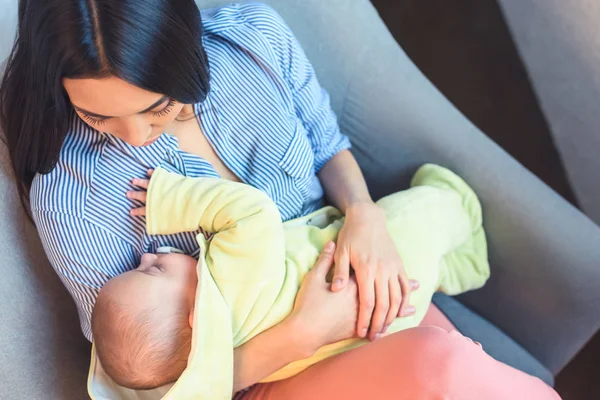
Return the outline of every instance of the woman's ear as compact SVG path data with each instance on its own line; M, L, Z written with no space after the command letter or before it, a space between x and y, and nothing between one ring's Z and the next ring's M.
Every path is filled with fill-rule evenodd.
M194 316L194 308L193 306L190 310L189 319L189 324L191 328L193 328Z

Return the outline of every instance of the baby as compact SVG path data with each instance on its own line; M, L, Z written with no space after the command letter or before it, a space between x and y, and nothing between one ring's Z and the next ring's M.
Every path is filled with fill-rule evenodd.
M283 224L276 206L265 194L247 185L211 178L188 178L157 169L152 176L147 193L147 229L150 234L170 234L183 231L204 231L196 237L203 257L199 261L182 254L144 255L138 268L111 279L99 292L92 318L95 351L105 371L117 384L134 389L149 389L177 381L166 397L175 399L192 398L216 399L230 397L233 377L233 349L280 322L291 313L300 284L327 242L335 240L345 219L335 208L326 207L308 216ZM414 176L411 189L381 199L378 204L386 213L387 227L402 258L408 276L420 281L420 290L411 294L411 302L417 309L415 316L396 319L388 330L389 334L420 324L434 291L440 290L452 295L481 287L489 276L485 235L482 227L480 203L468 185L452 172L434 165L425 165ZM322 347L313 357L290 364L263 381L272 381L292 376L321 360L366 343L360 339L351 339Z
M194 302L197 283L196 267L197 261L189 256L174 253L157 255L151 254L143 254L139 267L112 279L104 285L98 296L92 317L92 326L95 346L99 358L107 374L119 385L134 389L151 389L176 380L186 367L192 340L191 322L193 317Z

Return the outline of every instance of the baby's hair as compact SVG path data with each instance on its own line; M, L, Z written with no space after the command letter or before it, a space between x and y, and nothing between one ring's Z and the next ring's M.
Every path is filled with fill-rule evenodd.
M188 315L182 310L174 310L138 309L133 311L113 300L110 291L106 294L101 291L94 308L92 316L92 331L97 355L105 371L117 384L131 389L142 390L152 389L176 381L186 368L187 360L191 347L192 331L188 321Z

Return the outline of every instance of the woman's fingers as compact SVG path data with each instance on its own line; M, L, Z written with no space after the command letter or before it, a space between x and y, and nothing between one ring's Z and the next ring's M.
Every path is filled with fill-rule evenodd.
M402 292L402 299L401 306L398 312L398 317L404 317L411 316L415 314L416 310L414 306L410 305L410 294L413 289L412 288L416 285L418 289L418 281L411 282L406 276L399 275L398 279Z
M397 316L399 312L401 304L402 297L400 284L397 279L390 279L388 282L389 288L389 292L390 304L386 319L384 325L383 329L381 333L385 333L394 320Z
M346 291L348 291L350 295L354 295L356 299L356 303L357 307L356 310L358 313L358 285L355 276L351 276L348 281L347 288L346 286Z
M147 192L143 191L128 191L127 193L127 197L133 200L136 200L146 203L147 199Z
M409 283L411 288L411 291L415 291L419 289L420 285L420 284L417 280L413 279L409 279Z
M369 340L375 340L380 338L387 317L390 306L389 287L389 277L383 277L375 280L375 307L371 322L369 336Z
M335 249L335 243L329 241L325 246L317 261L312 270L314 274L321 278L325 280L326 276L329 272L333 264L334 255Z
M350 262L350 257L347 249L343 248L338 248L336 252L334 257L335 261L335 267L334 274L332 282L331 290L335 292L339 291L345 287L347 283L349 278Z
M373 276L368 273L358 277L359 295L359 314L357 324L357 335L362 338L366 338L373 311L375 304L375 292L374 287L375 285ZM369 268L361 268L360 270L369 271Z

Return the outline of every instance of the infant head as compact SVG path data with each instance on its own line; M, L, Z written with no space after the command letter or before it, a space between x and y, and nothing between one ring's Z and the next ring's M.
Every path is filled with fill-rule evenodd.
M97 355L106 373L119 385L133 389L151 389L177 380L186 367L191 345L192 332L191 325L197 280L195 259L181 254L167 254L163 255L145 254L138 268L115 277L105 284L98 296L92 316L92 328Z

